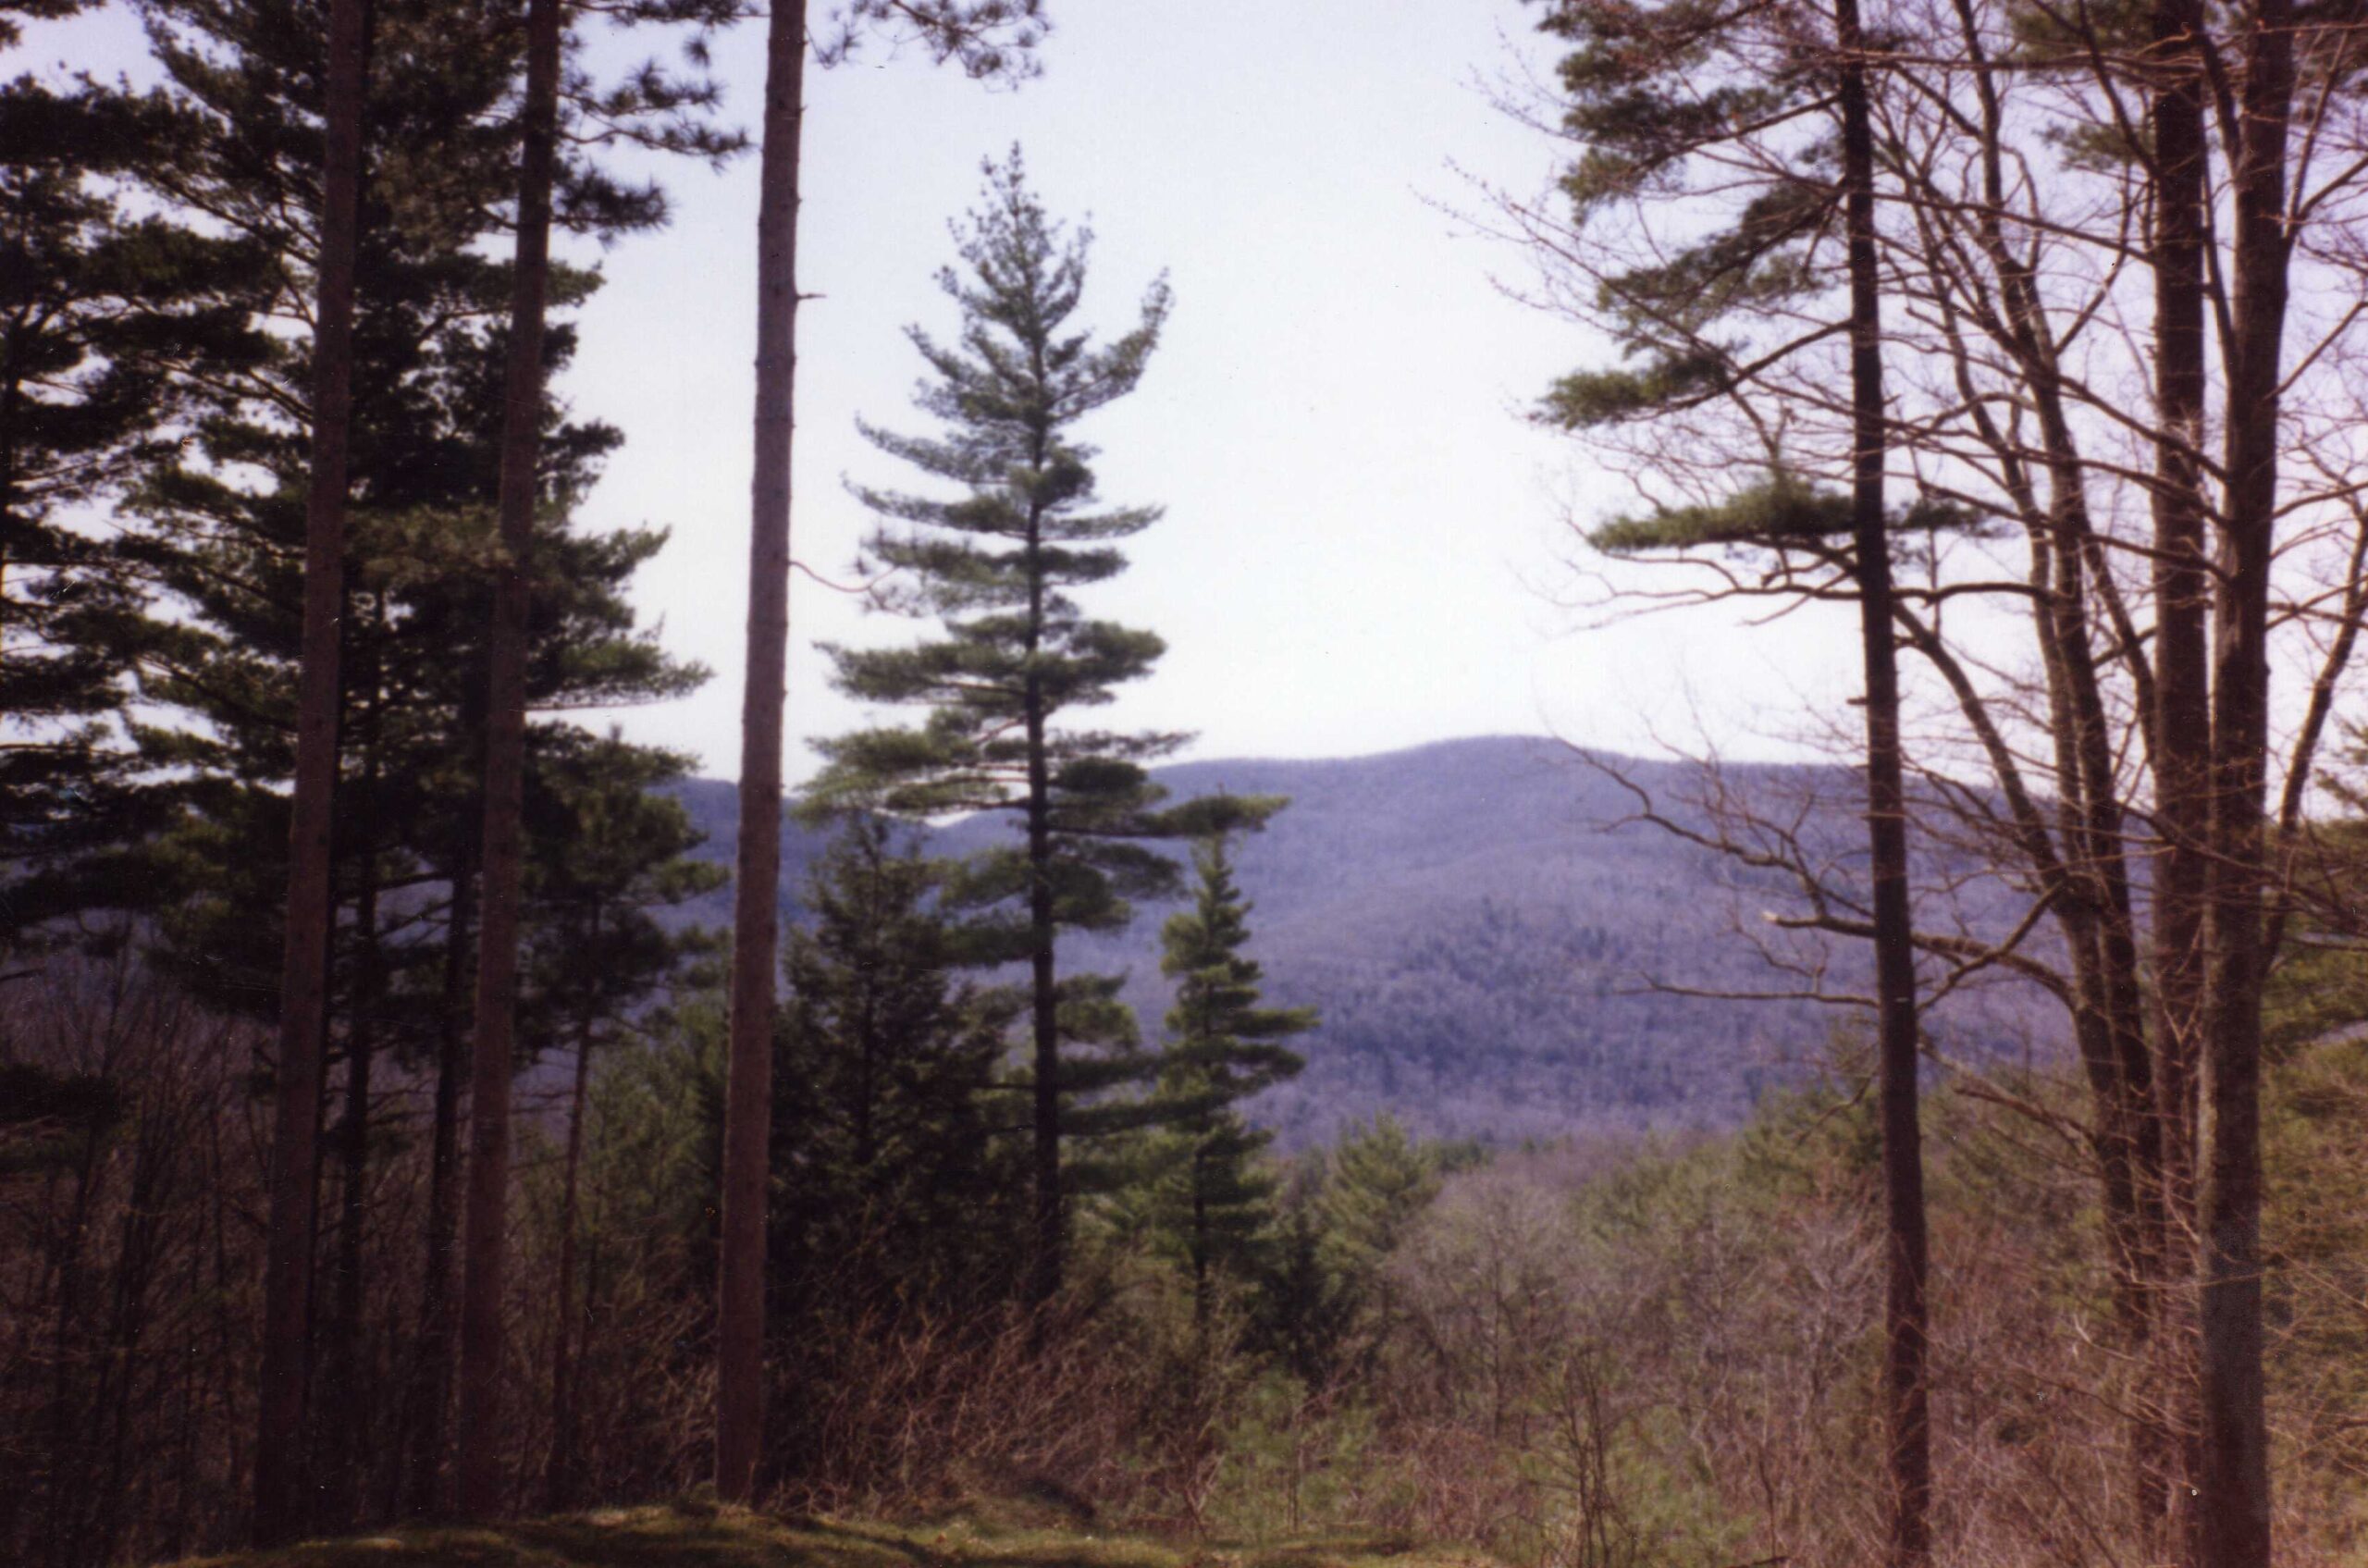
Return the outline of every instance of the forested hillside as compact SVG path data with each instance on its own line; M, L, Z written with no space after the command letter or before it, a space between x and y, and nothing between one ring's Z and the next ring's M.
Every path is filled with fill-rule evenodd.
M1219 791L1288 796L1292 804L1240 846L1240 879L1255 906L1253 946L1276 1001L1318 1008L1321 1024L1301 1042L1308 1070L1257 1102L1253 1114L1289 1144L1319 1138L1384 1109L1429 1134L1506 1143L1593 1129L1733 1125L1769 1084L1789 1080L1818 1057L1852 1012L1810 1000L1678 994L1671 988L1735 993L1794 989L1735 933L1786 905L1787 885L1634 818L1636 797L1610 774L1553 740L1504 736L1449 741L1392 754L1338 760L1233 759L1178 764L1153 774L1178 799ZM1810 818L1817 829L1846 842L1850 781L1843 772L1794 765L1729 768L1723 786L1782 809L1831 798ZM1166 1006L1157 964L1159 920L1148 910L1122 935L1065 938L1079 968L1126 972L1128 1000L1150 1021ZM680 797L709 839L698 854L729 864L736 840L731 786L702 779L683 784ZM2016 999L1983 995L1942 1014L1971 1049L2015 1049ZM1606 759L1687 821L1701 814L1680 805L1703 784L1693 765ZM788 915L828 834L792 824L783 833L783 907ZM976 849L1006 830L999 823L964 820L937 830L930 847L948 855ZM720 923L729 918L729 893L686 907L690 918ZM1843 942L1830 955L1837 976L1860 975L1865 957Z

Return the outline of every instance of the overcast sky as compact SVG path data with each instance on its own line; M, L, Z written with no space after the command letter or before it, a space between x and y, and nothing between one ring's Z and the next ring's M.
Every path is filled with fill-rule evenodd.
M973 204L982 158L1022 144L1033 182L1054 213L1091 220L1097 241L1083 319L1123 331L1147 282L1166 270L1177 307L1140 390L1087 424L1106 500L1166 504L1167 517L1134 542L1128 574L1083 595L1090 612L1157 630L1170 653L1105 716L1114 723L1197 730L1190 756L1347 756L1477 733L1546 733L1630 750L1705 735L1737 756L1778 756L1803 700L1843 693L1853 653L1851 623L1832 616L1756 631L1699 612L1590 631L1549 597L1572 588L1566 516L1619 510L1624 497L1590 477L1583 450L1526 427L1519 413L1556 373L1601 358L1600 344L1504 295L1527 264L1454 216L1477 201L1461 170L1523 191L1543 185L1557 152L1491 105L1491 82L1552 58L1518 0L1054 0L1041 78L997 92L882 48L808 80L801 273L800 365L794 550L820 573L842 576L868 523L841 477L900 486L911 477L857 438L854 418L916 428L908 322L950 335L955 318L932 277L952 256L946 220ZM628 437L585 512L591 526L665 523L674 537L638 591L672 648L717 672L697 697L622 716L631 735L695 750L711 775L736 768L749 456L755 157L716 174L692 165L663 170L677 213L672 228L599 256L608 284L581 317L582 352L561 393ZM797 578L793 589L790 774L811 771L807 739L865 721L831 690L813 642L908 639L915 628ZM111 70L138 59L137 26L121 11L34 31L20 57ZM761 21L716 42L732 120L753 127L761 86Z

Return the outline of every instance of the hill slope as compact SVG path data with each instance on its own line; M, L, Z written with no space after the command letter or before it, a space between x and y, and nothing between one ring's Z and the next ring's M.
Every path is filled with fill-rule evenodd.
M1647 983L1658 979L1709 990L1768 987L1772 978L1735 931L1782 895L1718 857L1627 818L1634 797L1554 742L1492 736L1343 761L1232 760L1180 764L1157 774L1178 798L1218 789L1289 796L1293 805L1240 848L1240 881L1254 902L1252 952L1264 965L1272 1000L1319 1008L1323 1026L1302 1043L1308 1072L1259 1105L1259 1117L1294 1142L1386 1108L1430 1133L1511 1141L1591 1126L1701 1126L1732 1122L1762 1087L1823 1048L1837 1019L1830 1007L1671 994ZM1148 1033L1167 1006L1156 962L1161 909L1144 909L1123 937L1064 939L1064 966L1121 971ZM1734 768L1727 784L1779 796L1820 786L1847 799L1849 781L1828 769ZM684 786L684 800L712 836L704 853L729 860L734 800L730 786L702 780ZM784 908L790 908L820 842L795 827L784 833ZM932 847L956 854L1011 827L973 818L938 831ZM1690 770L1665 763L1622 763L1635 779L1673 798L1690 784ZM1844 855L1856 821L1839 815L1820 819ZM728 921L728 895L717 895L697 918ZM1843 976L1856 972L1859 954L1835 955Z

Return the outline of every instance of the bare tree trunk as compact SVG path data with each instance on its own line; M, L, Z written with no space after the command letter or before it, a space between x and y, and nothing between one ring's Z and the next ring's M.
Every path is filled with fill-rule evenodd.
M747 630L722 1203L716 1423L716 1483L722 1499L753 1501L762 1441L767 1211L771 1111L771 1053L778 957L778 909L796 364L796 247L806 31L804 0L777 0L769 21L767 85L759 176L758 324Z
M1918 1020L1910 903L1892 579L1884 505L1885 426L1872 142L1864 42L1856 0L1834 0L1840 52L1845 219L1851 293L1855 562L1862 617L1871 880L1878 989L1881 1160L1888 1246L1885 1380L1891 1492L1889 1559L1895 1568L1914 1568L1930 1561L1930 1458L1927 1380L1927 1242L1918 1107Z
M359 867L352 937L356 969L345 1044L344 1105L339 1133L339 1216L331 1273L334 1290L322 1355L325 1399L317 1418L324 1474L314 1479L322 1525L331 1529L348 1529L359 1516L364 1489L357 1473L373 1447L363 1437L370 1414L363 1368L364 1249L370 1116L376 1017L382 979L379 925L379 885L375 801L380 784L382 691L375 665L368 678L358 746L363 757L362 800L349 847ZM375 638L383 629L382 614L373 612L368 635Z
M473 835L456 858L449 915L432 1116L429 1192L419 1334L404 1423L407 1443L401 1510L416 1518L438 1512L454 1352L452 1282L458 1232L461 1082L468 1068L468 1000L477 857Z
M561 0L529 0L526 14L526 83L500 484L500 565L489 630L482 895L460 1346L461 1409L458 1497L463 1517L489 1518L501 1504L508 1436L500 1419L510 1105L522 884L526 642L543 399L543 347L550 210L556 155L561 21Z
M1035 676L1029 677L1027 724L1029 790L1026 814L1030 867L1030 915L1032 936L1030 960L1033 1061L1033 1206L1034 1243L1030 1274L1030 1301L1040 1313L1059 1294L1065 1271L1066 1216L1061 1175L1060 1074L1055 937L1050 866L1049 780L1045 748L1045 720Z
M591 1018L580 1019L563 1164L556 1332L551 1374L552 1441L546 1479L549 1509L561 1512L575 1505L577 1490L576 1414L574 1348L578 1312L576 1285L580 1198L580 1177L594 1032Z
M2227 367L2225 524L2219 549L2213 705L2210 897L2207 928L2210 976L2202 1105L2208 1123L2199 1213L2202 1253L2201 1327L2202 1418L2199 1496L2202 1560L2207 1568L2266 1568L2271 1548L2262 1305L2260 1090L2268 710L2267 616L2276 523L2283 329L2288 295L2285 160L2294 80L2292 0L2257 0L2247 19L2238 148L2234 171L2233 327Z
M1212 1283L1210 1274L1212 1241L1207 1203L1207 1147L1204 1140L1195 1145L1190 1167L1192 1218L1191 1263L1197 1375L1208 1353L1213 1315Z
M2171 1452L2138 1455L2140 1517L2160 1521L2167 1548L2190 1563L2199 1554L2192 1501L2198 1418L2193 1303L2197 1084L2206 987L2203 945L2210 876L2211 697L2207 617L2211 591L2202 464L2206 399L2204 246L2207 161L2200 42L2205 19L2201 0L2156 0L2152 68L2164 74L2152 97L2153 208L2151 259L2154 275L2157 447L2153 497L2155 631L2152 745L2155 829L2162 842L2152 881L2152 963L2156 1006L2156 1095L2164 1182L2164 1240L2158 1290L2156 1379L2165 1401L2160 1422Z
M352 392L352 327L367 25L366 0L331 0L324 111L326 129L314 352L313 415L294 789L277 1073L255 1481L254 1537L262 1546L278 1544L299 1532L303 1517L302 1457L307 1385L319 1110L331 920L330 859L338 753L339 656Z

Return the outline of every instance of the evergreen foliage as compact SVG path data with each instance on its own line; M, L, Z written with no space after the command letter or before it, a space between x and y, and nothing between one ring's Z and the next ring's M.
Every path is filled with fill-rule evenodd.
M789 932L783 962L788 988L777 1034L772 1166L780 1190L768 1255L783 1344L796 1344L798 1324L818 1312L847 1323L889 1308L909 1311L988 1305L1010 1294L1023 1246L1015 1140L1019 1097L996 1079L1005 1032L1017 1007L1011 993L956 980L963 957L961 934L936 906L951 869L898 845L899 829L883 817L852 815L810 877L803 901L812 921Z
M691 856L701 838L680 804L662 791L689 769L686 756L566 726L544 727L527 813L526 952L520 1036L526 1041L569 1040L581 1052L630 1032L637 1011L709 949L709 938L700 928L673 929L658 915L723 884L722 869Z
M914 401L948 427L942 437L906 437L866 425L863 433L883 451L968 492L955 500L858 486L855 493L884 521L867 544L901 612L945 621L945 636L906 649L831 649L840 688L863 700L931 709L924 725L863 731L822 743L829 766L811 792L821 803L870 803L909 817L1024 808L1041 786L1058 846L1059 923L1093 928L1124 921L1125 900L1173 885L1173 863L1139 845L1156 800L1138 764L1173 751L1184 736L1054 731L1051 721L1069 710L1107 704L1116 685L1147 674L1165 647L1155 635L1086 617L1069 591L1114 577L1126 564L1113 544L1158 520L1158 507L1100 507L1086 447L1068 435L1069 426L1137 386L1170 306L1164 281L1147 292L1136 328L1104 348L1064 327L1082 300L1088 234L1066 235L1028 190L1018 156L990 170L985 207L972 214L958 248L968 275L946 269L939 283L963 314L959 342L943 345L917 327L907 334L932 373ZM980 905L1017 895L1028 880L1017 848L970 868L965 901Z
M1396 1117L1383 1114L1365 1126L1346 1131L1334 1148L1321 1200L1329 1265L1343 1277L1369 1284L1376 1278L1380 1263L1404 1240L1408 1228L1437 1194L1443 1179L1441 1152L1414 1140Z
M1847 548L1852 525L1850 495L1815 485L1798 474L1778 467L1768 478L1711 504L1663 508L1645 514L1611 519L1587 531L1588 543L1605 553L1622 554L1717 546L1780 549L1790 547L1841 551ZM1891 511L1884 527L1893 536L1947 530L1972 534L1982 527L1978 515L1960 506L1927 498Z
M863 433L883 451L964 492L954 499L857 486L856 492L883 521L867 545L895 609L943 623L943 635L909 648L830 648L839 688L862 700L929 710L921 724L864 730L820 744L828 764L809 790L814 802L924 819L956 812L1009 812L1019 819L1021 840L972 857L945 885L946 905L970 916L968 939L978 962L1029 962L1040 1299L1059 1280L1067 1197L1061 1142L1136 1126L1141 1112L1111 1094L1153 1071L1114 976L1060 973L1054 955L1058 932L1123 929L1137 899L1166 895L1180 881L1176 864L1153 846L1240 817L1240 804L1215 798L1167 810L1144 768L1187 738L1175 733L1122 734L1064 724L1073 710L1107 704L1119 685L1146 676L1165 647L1154 634L1089 617L1072 595L1124 569L1116 543L1152 525L1160 509L1103 505L1077 423L1137 387L1170 307L1164 280L1150 288L1132 330L1104 345L1068 325L1083 299L1089 235L1066 232L1029 190L1018 153L988 170L982 205L957 232L963 270L946 269L939 281L962 314L959 339L944 344L916 327L907 335L932 374L916 394L916 406L944 423L939 436L906 436L866 425Z
M501 400L507 268L469 248L508 194L507 134L498 123L515 49L494 10L381 5L375 25L364 237L357 269L356 360L344 641L338 899L352 907L376 889L403 907L384 955L379 932L346 921L334 1016L348 1015L359 988L407 1040L432 1035L442 986L436 927L473 861L484 642ZM275 1009L278 926L253 914L277 908L286 862L287 821L307 475L305 338L285 337L270 357L216 379L221 400L184 449L153 470L133 498L142 526L125 547L178 611L143 672L142 696L182 718L142 734L146 765L185 778L193 809L154 855L170 945L190 982L214 1003L261 1015ZM276 262L261 308L297 323L308 306L307 215L318 199L309 126L320 36L300 19L235 4L172 6L163 63L211 130L204 154L175 171L171 193L246 234ZM671 659L635 621L624 588L667 537L661 529L580 535L570 514L621 438L611 426L566 419L551 401L542 440L539 596L530 636L529 702L544 710L653 700L692 689L705 672ZM613 193L577 207L635 227L663 216L655 192ZM574 304L598 284L592 274L562 271L554 298ZM575 346L563 326L547 338L547 372L563 370ZM565 725L542 724L529 742L538 751L579 744Z
M170 216L131 216L126 204L204 138L203 121L163 93L136 94L83 80L61 90L27 76L0 85L0 947L58 917L107 899L114 878L90 856L143 832L162 803L136 784L123 718L133 668L153 636L141 587L93 506L120 495L127 476L204 412L193 367L248 366L265 352L247 313L261 249L239 239L204 235Z
M1271 1225L1276 1181L1260 1159L1272 1136L1247 1122L1242 1103L1301 1072L1305 1062L1282 1043L1316 1026L1313 1009L1260 1006L1262 969L1247 954L1249 904L1237 884L1227 834L1216 833L1194 846L1197 883L1192 906L1170 917L1164 930L1163 972L1177 983L1153 1105L1166 1126L1152 1139L1150 1213L1154 1241L1182 1255L1192 1278L1196 1322L1206 1331L1218 1277L1252 1278Z

